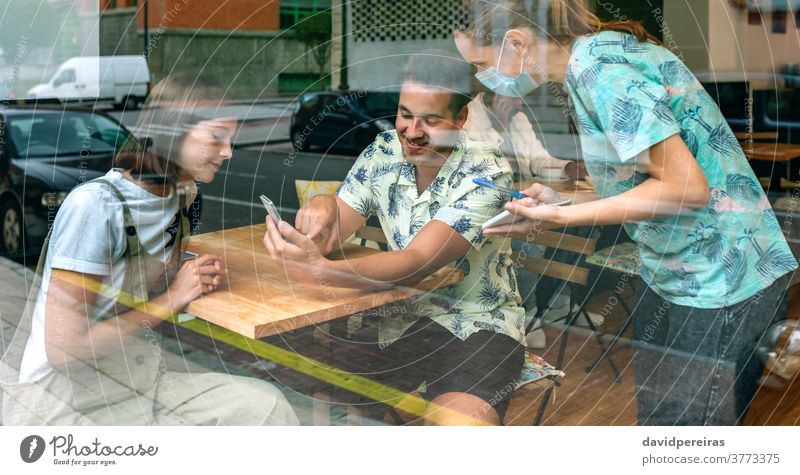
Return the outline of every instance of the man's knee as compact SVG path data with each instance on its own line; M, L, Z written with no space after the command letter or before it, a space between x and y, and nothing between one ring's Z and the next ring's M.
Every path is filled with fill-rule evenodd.
M427 424L440 425L499 425L501 421L496 410L487 402L476 396L467 393L457 392L449 392L436 397L428 407L426 418Z

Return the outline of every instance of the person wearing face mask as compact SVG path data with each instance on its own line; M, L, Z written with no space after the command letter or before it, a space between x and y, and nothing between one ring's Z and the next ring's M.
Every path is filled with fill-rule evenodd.
M19 425L216 425L297 424L297 417L281 392L269 383L255 379L216 373L182 373L168 370L157 327L200 296L214 291L224 277L224 264L218 256L206 254L186 261L182 257L189 231L188 208L196 194L195 180L209 184L226 161L232 158L231 140L236 124L234 119L204 119L198 116L198 107L219 107L223 92L216 84L188 73L175 73L160 81L152 90L135 128L141 138L128 137L115 159L115 167L100 178L84 183L71 192L59 210L41 255L30 301L0 365L3 423Z
M640 424L721 425L742 423L754 394L764 365L754 353L771 322L786 318L786 287L797 266L767 199L718 107L685 65L636 22L603 23L578 0L466 0L461 6L478 30L490 31L497 40L489 45L473 44L490 59L500 55L501 40L512 45L517 54L533 56L524 72L565 77L571 114L580 132L582 154L600 200L573 206L551 206L558 194L546 186L535 185L523 192L531 198L507 204L506 209L525 219L513 225L491 228L486 234L524 239L527 233L568 226L622 224L639 247L641 278L633 320L638 417ZM531 83L516 70L501 63L497 70L519 92Z
M566 105L567 97L562 84L550 80L541 85L524 68L531 63L528 55L520 55L512 45L503 40L500 46L500 53L492 65L484 70L480 68L492 64L485 47L491 41L486 35L475 38L471 25L465 23L466 17L457 10L454 19L453 33L456 45L462 56L479 67L476 77L491 94L479 93L469 105L469 116L464 128L470 136L497 146L509 160L517 181L525 181L537 176L559 176L570 179L584 179L587 175L583 161L576 161L580 156L580 148L577 135L571 122L562 112L559 104ZM540 316L542 322L555 321L567 315L570 309L570 289L553 279L519 268L517 272L517 280L524 307L529 320L535 316L540 303L547 308ZM528 348L546 348L546 334L538 322L526 337ZM512 243L512 250L542 257L545 250L516 241ZM515 76L505 76L499 70L500 65L508 63L509 58L518 59ZM539 132L547 145L574 160L564 160L554 157L538 138L532 123L536 123ZM589 233L591 229L573 230L574 234ZM592 314L594 325L599 325L603 322ZM537 295L547 301L537 302Z
M469 118L464 128L470 136L494 144L508 157L517 180L527 180L535 176L544 175L552 176L557 169L564 178L581 179L587 176L583 162L575 161L579 156L576 143L572 125L563 115L556 113L555 117L542 121L537 120L537 115L548 108L553 109L553 104L566 103L566 94L561 84L551 81L540 85L525 69L526 55L516 55L512 48L503 41L495 65L478 71L475 76L492 94L478 93L469 106ZM486 60L473 45L474 38L468 32L470 27L460 22L461 16L457 14L453 32L459 51L474 64L484 65ZM520 58L518 75L511 77L502 75L497 68L503 59L503 51L507 51ZM554 157L538 138L532 122L536 124L540 134L544 132L554 136L548 143L566 156L570 156L573 160L564 160ZM560 144L556 144L558 137L562 139Z
M294 281L318 283L321 278L329 285L364 289L416 284L447 264L463 270L464 280L410 300L408 310L379 317L377 345L361 345L359 349L374 351L374 357L365 359L371 368L344 368L409 394L425 383L424 397L431 403L424 416L428 424L500 424L523 363L524 313L519 306L509 242L501 238L485 239L480 226L500 210L506 199L500 192L474 184L473 178L484 178L504 187L512 186L512 170L499 151L462 133L470 98L470 64L435 50L414 55L406 65L399 100L396 130L380 133L355 162L336 195L316 197L296 215L296 229L283 221L277 226L269 219L264 244L272 258L283 264ZM326 258L333 249L360 228L374 211L389 243L390 252L342 261Z

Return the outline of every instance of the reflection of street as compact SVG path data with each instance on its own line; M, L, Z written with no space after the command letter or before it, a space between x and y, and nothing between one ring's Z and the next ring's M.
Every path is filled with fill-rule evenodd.
M250 104L232 104L218 109L204 108L198 109L198 113L205 118L220 117L235 117L239 122L239 128L233 140L234 146L241 146L249 144L262 144L270 142L289 140L289 127L292 115L296 108L296 104L289 100L280 100L280 101ZM139 114L138 110L121 112L111 112L111 115L118 119L135 134L138 132L135 127Z
M240 128L234 140L236 147L233 157L218 174L213 183L199 186L203 196L203 209L200 232L206 232L263 222L266 214L257 197L263 193L275 202L284 219L293 223L299 204L295 189L294 180L342 180L356 157L327 154L321 151L291 155L292 148L289 142L289 125L294 106L290 101L250 105L231 105L216 111L206 111L209 117L234 116L240 120ZM113 112L112 114L136 134L135 124L140 111Z
M267 214L258 199L259 194L266 194L278 207L283 218L292 224L299 205L294 183L296 179L313 180L343 180L356 157L316 153L297 153L289 163L291 147L288 143L272 144L265 147L253 146L235 150L233 159L228 162L225 168L218 173L214 182L200 186L203 197L203 210L200 232L206 232L263 222Z

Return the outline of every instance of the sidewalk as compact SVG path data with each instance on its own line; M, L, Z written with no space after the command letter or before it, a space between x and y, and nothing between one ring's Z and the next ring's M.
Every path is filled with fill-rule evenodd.
M0 259L0 350L4 350L6 345L12 336L25 305L28 289L34 273L29 269L11 260L1 257Z

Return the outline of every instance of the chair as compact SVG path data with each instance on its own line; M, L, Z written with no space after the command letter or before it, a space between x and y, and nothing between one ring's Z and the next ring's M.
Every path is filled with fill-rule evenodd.
M585 306L591 293L587 292L580 299L576 299L578 287L588 288L597 281L590 279L593 270L585 266L587 259L595 254L597 239L550 231L545 231L535 236L531 243L549 248L544 257L527 255L523 252L514 252L513 259L515 263L520 263L524 269L555 280L570 287L570 309L569 314L555 321L566 321L565 328L562 332L555 367L560 370L564 363L569 334L567 329L572 326L582 317L595 338L601 350L601 355L595 363L587 368L587 372L593 371L603 359L607 360L613 371L617 382L621 381L620 372L610 355L610 346L606 346L588 312ZM544 397L537 412L534 425L540 425L551 394L559 384L555 375L546 377L554 383L546 388ZM526 333L532 330L535 324L549 309L549 303L538 307L535 316L528 325ZM537 301L549 302L549 297ZM613 344L619 338L615 337Z
M637 278L640 274L638 270L639 252L637 245L632 242L622 242L603 249L586 258L586 263L600 268L600 273L594 281L600 280L603 270ZM606 351L599 356L592 365L586 368L586 372L591 372L599 366L603 359L610 357L611 353L622 336L631 327L633 313L621 296L617 300L625 311L627 316L624 324L614 336ZM619 374L616 381L619 382Z

